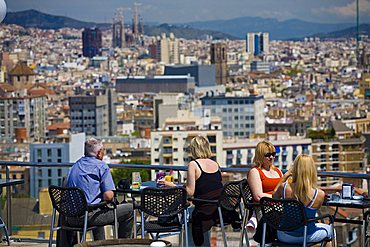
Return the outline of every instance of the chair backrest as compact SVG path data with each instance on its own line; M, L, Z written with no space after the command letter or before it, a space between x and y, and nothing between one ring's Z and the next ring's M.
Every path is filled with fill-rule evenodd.
M306 221L306 217L303 204L297 200L293 199L276 199L264 197L260 200L262 215L262 220L273 228L282 231L289 231L297 229L305 225L307 220Z
M241 181L233 181L225 184L224 184L219 201L220 205L224 208L228 210L233 210L239 207L241 199L240 185Z
M155 217L164 216L173 216L178 214L186 208L187 204L187 193L185 188L183 187L156 188L148 188L143 189L141 193L141 210L146 213Z
M84 214L88 207L88 206L84 192L80 188L74 187L67 187L53 186L53 185L49 187L49 193L53 206L59 213L68 217L75 217L80 216Z
M243 202L245 207L249 209L253 209L253 206L249 206L250 203L253 203L253 198L252 193L247 180L245 179L243 179L239 185L241 196Z

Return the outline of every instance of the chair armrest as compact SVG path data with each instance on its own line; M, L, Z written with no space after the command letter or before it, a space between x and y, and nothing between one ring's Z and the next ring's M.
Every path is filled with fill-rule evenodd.
M117 208L117 205L115 201L114 200L112 201L108 201L110 202L105 201L99 202L101 203L94 204L90 204L88 205L88 209L89 211L99 208L108 208L113 209Z
M88 205L88 209L89 211L92 210L99 208L101 208L107 206L108 202L104 201L101 202L96 204L90 204Z
M315 222L317 221L325 218L329 218L330 223L334 223L334 219L332 215L326 214L322 215L321 216L309 219L307 219L308 224L309 223L311 222Z
M256 202L254 203L250 202L245 204L244 203L245 207L256 207L260 206L260 203Z
M197 202L204 202L209 203L218 204L219 201L217 200L209 200L205 199L193 198L188 198L188 201Z

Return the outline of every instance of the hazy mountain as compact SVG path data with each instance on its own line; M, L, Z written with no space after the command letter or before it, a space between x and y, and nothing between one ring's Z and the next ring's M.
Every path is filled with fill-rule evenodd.
M147 35L159 35L163 32L168 33L173 32L176 37L191 39L203 39L208 36L212 36L215 39L233 39L237 38L244 39L247 32L269 32L271 39L300 39L304 37L318 36L324 38L355 37L356 29L353 24L348 23L330 24L308 22L296 19L281 21L272 18L250 17L241 17L236 19L195 22L183 24L177 24L145 25L144 30ZM9 12L5 18L4 23L9 24L15 24L26 27L36 27L44 29L57 29L65 27L77 28L92 27L99 27L103 29L111 28L111 23L103 23L85 22L62 16L56 16L47 14L34 10L28 10L19 12ZM364 24L360 27L364 34L369 34L369 24Z
M323 39L333 39L344 38L348 38L350 37L355 38L357 34L357 29L354 25L354 27L352 27L328 33L321 33L313 35L315 37L319 37ZM360 31L360 35L367 35L369 38L370 36L370 24L361 24L359 27Z
M354 25L349 23L329 24L308 22L296 19L281 21L272 18L250 17L242 17L228 20L223 20L207 21L187 23L190 27L201 29L215 30L229 34L244 39L247 32L270 32L270 39L286 39L309 36L318 33L326 33L339 30L353 26Z
M62 16L56 16L47 14L34 10L25 10L27 11L13 12L9 12L5 18L4 23L9 24L16 24L27 28L31 27L35 27L43 29L57 29L65 27L75 28L79 29L87 27L98 27L104 29L111 28L112 24L108 23L103 23L85 22ZM145 25L144 28L146 35L159 35L163 32L168 33L173 32L176 37L190 39L204 39L207 35L212 36L216 39L234 39L237 37L217 31L201 30L194 29L187 26L180 26L165 24L160 25L151 26Z
M62 16L56 16L47 14L34 10L28 10L24 11L16 12L11 12L7 13L6 17L2 23L9 24L14 24L29 28L30 27L34 27L44 29L57 29L65 27L77 28L92 27L99 27L103 28L111 26L110 24L102 24L91 22L85 22Z

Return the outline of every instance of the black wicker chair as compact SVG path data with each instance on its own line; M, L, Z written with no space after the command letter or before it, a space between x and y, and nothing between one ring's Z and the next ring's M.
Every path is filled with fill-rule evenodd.
M217 204L218 211L219 217L219 222L221 227L224 244L225 247L227 247L228 246L226 233L225 230L225 223L223 218L222 209L231 211L236 210L238 207L241 214L242 213L241 202L241 197L240 184L243 180L241 181L234 181L224 184L219 200L208 200L196 198L192 198L188 200L196 202L212 203Z
M255 208L253 207L259 206L259 203L254 203L252 193L248 183L246 179L243 179L239 185L240 187L240 191L243 204L244 208L244 211L242 224L242 228L240 240L240 247L242 247L243 246L244 236L248 247L250 246L249 244L249 240L247 234L246 227L249 217L249 212Z
M148 188L144 188L141 193L141 200L139 208L141 215L141 232L143 239L146 233L155 234L153 238L157 239L166 235L160 233L180 232L180 243L183 243L182 236L185 235L185 246L188 247L187 206L188 208L186 188L182 187L155 188L150 187ZM150 216L159 218L155 220L150 220ZM163 222L158 220L163 218ZM148 217L145 217L145 213Z
M89 226L88 221L88 213L93 210L102 207L109 205L107 202L102 202L98 204L89 205L86 200L85 194L80 188L74 187L68 187L50 186L48 190L53 207L51 223L49 242L49 247L52 247L53 235L54 231L60 230L75 231L83 233L81 241L82 242L86 241L86 233L98 227L96 226ZM59 226L54 226L56 217L56 210L59 214L59 216L70 217L79 217L84 216L84 221L82 227L75 227L63 225ZM114 212L115 217L114 226L114 237L117 238L118 236L118 225L116 209L116 205L112 203L113 206L112 209Z
M335 238L334 229L334 220L332 216L328 214L322 215L318 217L310 219L307 219L304 209L304 205L297 200L293 199L276 199L264 197L260 200L261 211L262 209L263 230L262 243L261 247L265 245L266 229L267 224L274 229L281 231L291 231L299 228L304 227L304 236L303 246L309 246L321 243L322 247L327 241L332 241L334 247L335 239L326 238L319 242L315 243L306 243L307 232L307 228L308 224L328 217L331 224L332 234L333 238ZM290 244L276 241L271 244L274 246L285 245L285 246Z

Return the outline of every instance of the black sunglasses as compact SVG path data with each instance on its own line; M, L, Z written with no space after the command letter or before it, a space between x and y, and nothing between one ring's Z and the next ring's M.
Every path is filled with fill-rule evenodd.
M272 152L270 153L266 153L264 156L268 158L272 156L275 157L276 157L276 152Z

